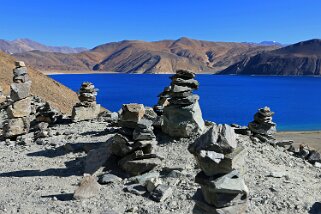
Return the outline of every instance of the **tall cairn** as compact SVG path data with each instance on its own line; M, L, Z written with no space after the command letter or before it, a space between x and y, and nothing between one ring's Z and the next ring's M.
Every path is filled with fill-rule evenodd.
M157 145L157 141L153 131L153 118L158 117L155 115L152 119L147 109L141 104L130 103L132 104L124 104L121 109L118 123L121 127L120 132L113 137L112 142L111 148L112 154L116 155L119 159L118 164L122 170L133 176L139 175L149 171L153 169L157 166L161 164L161 160L155 153L155 149Z
M161 116L163 113L164 107L168 105L169 103L170 93L171 87L169 86L167 87L165 87L163 92L162 93L158 95L159 99L157 104L153 107L154 111L158 114L157 115Z
M29 116L31 112L31 101L32 99L30 95L30 91L32 83L27 72L27 69L24 62L18 61L14 63L16 67L13 71L13 82L10 87L10 100L11 104L6 108L8 119L4 124L3 130L3 134L5 138L11 138L28 133L30 126L30 120Z
M72 112L72 116L71 118L73 122L76 122L85 120L89 120L97 118L99 113L100 113L100 105L96 103L97 90L93 84L89 82L83 82L79 91L78 96L80 102L77 103L73 108Z
M236 214L245 213L247 206L248 189L242 177L244 161L246 154L246 152L244 148L237 145L236 135L232 127L225 125L217 125L215 124L210 128L193 143L188 148L189 152L193 154L198 164L202 171L196 175L195 180L201 187L202 196L198 197L196 203L193 214L231 213Z
M172 137L189 137L193 135L201 134L203 131L205 126L198 100L199 100L199 96L191 93L193 90L197 90L199 85L198 81L194 79L195 77L195 73L189 71L179 70L176 74L171 77L172 81L171 83L169 105L164 107L163 118L162 131Z
M257 137L260 141L264 142L273 143L275 142L275 139L273 135L276 133L276 124L272 121L272 117L274 114L269 107L266 107L258 109L258 111L254 116L254 121L250 122L248 126L254 137Z

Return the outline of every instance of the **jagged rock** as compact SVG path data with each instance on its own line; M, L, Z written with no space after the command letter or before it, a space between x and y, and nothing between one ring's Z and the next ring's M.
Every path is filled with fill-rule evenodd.
M317 151L313 150L309 152L309 156L307 158L308 161L312 163L319 162L321 162L321 154Z
M199 104L197 102L191 105L182 107L181 106L173 105L166 106L164 109L162 131L168 134L173 137L189 137L193 135L200 134L202 133L205 127L204 122Z
M31 82L32 81L27 81L29 82L21 83L12 83L10 89L11 87L10 93L10 97L13 101L17 101L25 98L29 96L30 96Z
M125 186L124 190L128 192L132 193L136 195L144 195L147 191L145 187L139 184L130 184L132 185Z
M31 111L31 97L27 97L27 98L22 99L15 102L10 106L7 109L7 113L10 118L17 118L26 117L30 115Z
M8 119L7 122L6 120L3 127L4 137L9 138L25 134L29 132L30 124L30 122L28 118L16 118L12 119Z
M148 192L152 193L157 187L157 186L162 184L162 181L158 178L151 178L146 181L146 185L145 185L147 189Z
M200 183L201 187L205 201L209 204L219 208L230 206L235 206L233 205L239 204L246 203L248 193L249 193L248 189L240 175L238 171L235 170L227 174L210 177L206 176L202 171L195 177L195 182Z
M122 157L128 154L133 151L133 147L131 145L135 142L130 142L127 137L124 136L120 134L116 134L112 139L111 150L113 154L118 156Z
M87 120L91 120L97 118L99 113L100 113L100 105L98 104L85 107L87 106L76 106L73 108L72 115L72 120L73 122L77 122Z
M203 150L216 151L214 152L225 154L233 152L233 151L237 146L236 135L233 128L231 126L224 124L223 125L219 124L220 125L214 125L210 128L202 135L198 138L197 138L195 142L189 146L189 151L193 154L198 151Z
M164 201L171 196L172 196L173 192L172 188L170 186L162 184L158 185L152 193L151 195L152 199L158 202L162 202Z
M299 148L299 153L298 151L297 156L303 159L306 159L310 153L310 151L309 147L303 144L301 144Z
M96 180L96 177L88 175L85 175L83 179L80 183L80 186L75 190L74 195L73 194L74 199L79 200L90 198L95 196L98 195L100 188L100 186Z

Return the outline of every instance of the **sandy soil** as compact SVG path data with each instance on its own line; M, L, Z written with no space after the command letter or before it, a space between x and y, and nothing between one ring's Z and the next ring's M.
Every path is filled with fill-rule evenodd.
M295 132L278 132L276 135L277 139L280 140L292 140L294 141L294 145L306 144L315 149L321 152L321 131L299 131Z

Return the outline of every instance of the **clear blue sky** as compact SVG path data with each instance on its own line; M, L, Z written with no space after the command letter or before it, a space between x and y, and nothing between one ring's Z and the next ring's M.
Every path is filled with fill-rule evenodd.
M75 47L79 46L91 48L97 45L113 41L137 39L151 41L166 39L176 39L183 36L198 39L215 41L258 42L265 40L274 40L284 43L293 43L298 41L321 37L321 0L315 0L179 0L116 0L112 1L108 0L0 0L0 38L10 40L17 38L29 38L50 45L66 45Z

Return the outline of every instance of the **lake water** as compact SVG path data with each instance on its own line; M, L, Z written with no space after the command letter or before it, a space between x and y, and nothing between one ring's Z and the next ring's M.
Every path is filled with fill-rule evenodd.
M220 123L225 123L229 124L234 123L246 125L251 121L258 108L268 106L275 112L273 120L277 123L278 130L321 130L321 78L313 77L278 77L274 76L270 77L252 76L228 76L198 75L197 78L200 83L200 89L194 92L200 95L200 103L204 119ZM106 108L112 111L118 111L124 103L141 103L148 106L152 106L157 103L157 96L164 88L170 84L169 75L148 75L112 74L71 74L69 75L51 75L52 78L76 91L79 89L82 82L87 81L93 82L96 87L99 88L97 102Z

